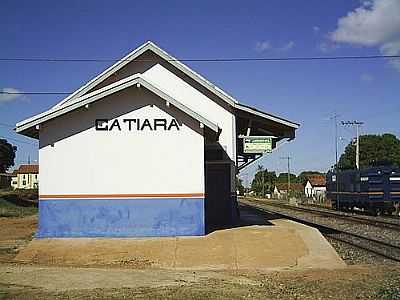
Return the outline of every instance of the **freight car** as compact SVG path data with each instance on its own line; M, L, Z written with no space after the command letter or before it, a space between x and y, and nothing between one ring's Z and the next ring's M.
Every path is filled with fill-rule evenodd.
M396 210L398 213L400 202L400 168L391 166L382 166L380 167L374 167L358 170L345 170L336 172L332 171L328 172L326 176L326 196L331 202L333 207L338 210L352 210L356 208L376 214L391 214Z

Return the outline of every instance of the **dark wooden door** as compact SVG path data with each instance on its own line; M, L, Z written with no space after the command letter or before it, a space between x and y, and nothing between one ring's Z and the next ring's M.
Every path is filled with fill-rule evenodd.
M232 211L231 190L230 165L225 163L226 164L206 164L206 173L205 188L206 192L205 201L205 215L206 227L208 231L222 227L225 227L232 224Z

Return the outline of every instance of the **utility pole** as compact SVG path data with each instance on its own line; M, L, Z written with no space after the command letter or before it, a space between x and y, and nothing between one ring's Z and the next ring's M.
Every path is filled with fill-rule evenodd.
M290 161L291 157L289 156L285 156L287 157L281 157L281 159L283 159L287 160L287 167L288 177L287 182L288 180L287 198L289 201L290 185Z
M364 124L363 122L357 121L348 121L346 122L342 121L342 125L350 125L355 127L356 129L356 168L359 169L360 169L359 162L359 138L360 126Z
M339 209L340 205L339 204L338 188L339 186L338 177L339 179L338 172L338 128L337 123L338 125L337 118L340 116L335 112L331 118L332 119L334 120L335 128L335 165L336 183L336 201L338 209Z

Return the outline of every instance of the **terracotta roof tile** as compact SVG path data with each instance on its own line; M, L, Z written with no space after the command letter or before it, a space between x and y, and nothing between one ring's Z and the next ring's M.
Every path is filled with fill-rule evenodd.
M312 186L325 186L326 184L326 180L324 175L310 175L305 177L310 182Z
M29 174L33 173L34 174L38 174L39 172L39 165L20 165L18 170L18 174Z
M291 183L290 186L290 190L299 190L303 191L304 189L304 188L303 184L299 183ZM286 183L276 183L276 187L281 191L287 191L288 187L288 184Z

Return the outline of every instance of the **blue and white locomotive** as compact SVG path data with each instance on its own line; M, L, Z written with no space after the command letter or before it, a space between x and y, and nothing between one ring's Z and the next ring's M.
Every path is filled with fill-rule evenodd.
M360 170L354 169L353 170L333 171L328 172L326 176L326 196L331 202L334 208L340 210L352 210L356 208L368 211L374 214L390 214L399 209L400 201L400 168L392 166L381 166L379 167L372 167Z

